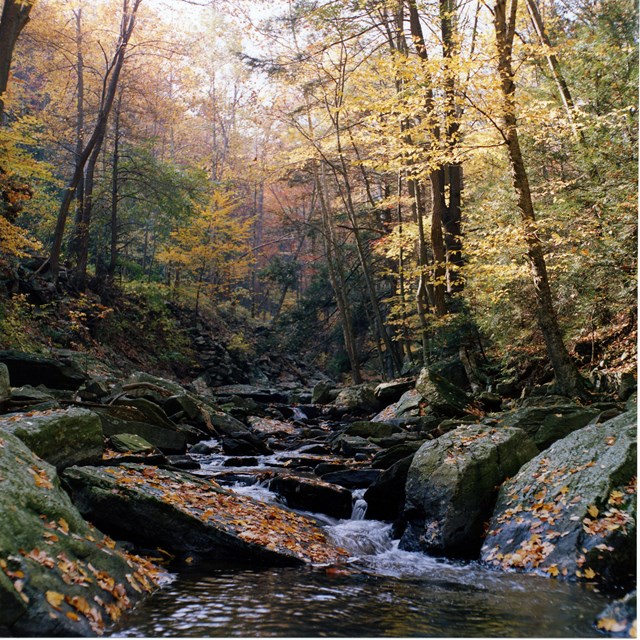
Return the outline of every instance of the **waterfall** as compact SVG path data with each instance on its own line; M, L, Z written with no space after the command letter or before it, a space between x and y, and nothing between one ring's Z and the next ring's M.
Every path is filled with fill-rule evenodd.
M364 489L359 489L354 491L353 492L353 504L351 516L351 520L359 521L364 520L365 515L368 507L368 503L363 498L365 491Z

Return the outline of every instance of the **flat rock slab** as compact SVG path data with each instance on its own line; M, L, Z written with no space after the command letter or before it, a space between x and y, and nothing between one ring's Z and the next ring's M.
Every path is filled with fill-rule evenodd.
M7 366L12 386L30 385L35 386L42 384L47 388L69 390L77 390L89 377L72 361L62 362L51 358L10 350L0 352L0 362Z
M286 436L295 434L300 430L296 426L290 423L271 418L253 416L248 418L248 423L252 431L253 431L260 436Z
M635 413L625 413L605 423L585 427L558 441L523 467L517 475L503 485L482 551L482 560L492 566L506 570L530 571L570 579L594 580L618 587L635 584L637 491L636 487L637 459L637 431Z
M128 554L108 538L84 521L66 493L62 491L55 468L40 459L19 439L12 434L0 433L0 592L0 630L19 636L84 636L101 634L105 628L139 600L143 594L154 589L159 577L157 569L142 559Z
M0 432L12 433L25 443L34 453L60 470L72 465L96 463L100 460L104 451L103 434L100 419L95 413L84 409L72 408L65 410L54 410L16 414L0 420Z
M314 521L277 506L263 503L221 488L216 482L185 473L138 465L125 465L118 467L74 467L66 470L64 478L80 511L89 519L105 530L122 537L153 547L158 546L177 552L195 552L213 558L252 560L271 565L297 565L307 563L335 563L346 557L345 552L333 546Z
M513 475L539 452L525 432L514 428L491 428L484 425L470 425L460 427L436 440L425 442L414 456L407 477L405 515L408 524L400 543L400 548L411 551L422 551L476 557L482 543L483 524L490 518L498 487L505 479Z

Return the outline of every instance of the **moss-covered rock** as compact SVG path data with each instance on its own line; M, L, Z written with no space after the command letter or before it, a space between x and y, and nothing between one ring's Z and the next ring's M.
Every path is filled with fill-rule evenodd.
M55 410L25 414L16 414L0 420L0 432L12 433L25 443L34 453L60 470L70 466L81 464L91 464L101 459L104 450L102 429L99 417L93 412L78 408L71 408L66 410Z
M582 407L576 404L561 404L563 405L540 406L530 406L510 412L501 417L500 422L501 426L517 427L528 433L540 450L545 449L558 440L565 437L570 433L585 426L599 415L600 411L594 408Z
M415 455L408 473L406 488L406 502L404 515L408 524L399 546L405 550L441 553L471 557L478 553L484 532L484 523L490 518L499 485L539 452L525 432L514 428L492 428L482 425L461 427L433 441L425 442Z
M435 412L445 416L455 417L466 413L470 403L470 399L462 389L451 383L438 373L431 369L423 367L414 387L431 408Z
M2 431L0 435L0 570L0 629L16 635L41 636L71 636L96 635L140 599L143 593L151 591L157 578L155 569L140 559L128 555L111 540L85 522L65 492L61 490L55 468L40 459L16 436Z
M338 561L344 556L328 542L321 529L312 521L275 505L269 505L224 489L212 481L181 472L140 465L123 465L119 467L73 467L64 471L64 480L81 512L90 520L113 535L138 542L152 548L158 546L176 552L196 552L209 558L248 560L274 565L293 565L307 563Z
M616 587L635 584L636 552L636 515L637 431L635 413L625 413L602 424L589 425L558 441L523 467L517 475L503 485L482 551L482 560L497 568L536 572L573 579L594 580Z

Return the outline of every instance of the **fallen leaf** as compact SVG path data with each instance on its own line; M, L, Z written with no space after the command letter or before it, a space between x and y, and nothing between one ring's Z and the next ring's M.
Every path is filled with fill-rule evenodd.
M58 610L60 610L60 606L64 600L65 596L58 592L52 591L48 591L45 593L45 597L48 603L53 607Z
M613 618L606 617L598 619L597 627L602 630L614 633L624 631L626 625L622 622L618 621Z
M596 572L591 568L586 568L584 572L584 576L585 578L590 580L596 577Z
M598 508L594 505L590 505L587 510L590 515L594 518L598 516L599 512Z

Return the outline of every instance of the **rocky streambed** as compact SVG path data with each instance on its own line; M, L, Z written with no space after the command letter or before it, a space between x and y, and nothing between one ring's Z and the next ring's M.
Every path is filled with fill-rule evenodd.
M308 388L238 385L209 388L182 385L141 373L124 380L89 375L70 357L65 361L0 353L0 512L0 630L21 635L95 635L115 629L125 635L541 635L530 608L520 605L521 616L508 623L517 599L533 605L554 623L544 635L631 634L635 628L636 536L636 394L580 404L542 390L524 399L508 399L486 391L470 394L434 367L417 376L384 384L334 389L325 381ZM567 609L570 602L577 614L550 615L554 608ZM388 605L371 612L368 603L386 600ZM293 613L284 623L285 603Z

